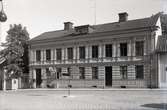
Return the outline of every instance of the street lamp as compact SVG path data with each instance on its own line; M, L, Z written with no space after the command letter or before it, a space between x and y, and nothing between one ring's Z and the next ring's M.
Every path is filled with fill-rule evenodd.
M0 16L0 22L6 22L7 18L7 16L4 11L3 4L2 0L0 0L1 5Z

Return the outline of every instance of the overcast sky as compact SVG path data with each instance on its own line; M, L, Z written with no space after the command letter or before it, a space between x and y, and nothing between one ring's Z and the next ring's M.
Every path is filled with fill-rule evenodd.
M4 41L6 36L6 32L9 28L9 24L22 24L22 25L27 27L27 29L30 34L30 38L32 38L44 32L63 29L63 23L69 21L73 22L74 26L88 24L94 24L94 2L95 0L3 0L4 4L5 11L8 17L8 18L7 22L3 23L1 23L1 41ZM167 0L96 0L96 20L96 24L100 24L105 23L114 22L118 21L118 13L123 12L128 12L129 16L129 19L136 19L146 17L148 17L161 11L163 11L167 14Z

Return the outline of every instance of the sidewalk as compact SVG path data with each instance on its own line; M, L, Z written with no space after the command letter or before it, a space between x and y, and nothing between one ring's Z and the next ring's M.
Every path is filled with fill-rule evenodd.
M155 89L143 88L103 88L105 89L101 88L70 88L71 91L167 91L167 88L166 88L158 89L160 88ZM70 89L66 88L36 88L34 89L19 89L15 91L66 91Z

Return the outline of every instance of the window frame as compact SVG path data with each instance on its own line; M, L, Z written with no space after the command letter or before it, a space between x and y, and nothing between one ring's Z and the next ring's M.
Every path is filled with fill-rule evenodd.
M57 48L56 51L56 60L59 60L57 61L62 60L62 49L61 48Z
M85 79L85 67L79 67L80 79Z
M79 59L85 59L86 55L85 46L80 46L79 49Z
M41 61L41 50L36 50L36 61L39 62ZM38 54L38 52L39 52L39 53Z
M68 60L72 60L73 58L73 49L74 48L71 47L67 48L67 52Z
M127 68L129 67L125 66L120 66L120 73L121 79L128 79L128 73Z
M144 56L144 41L136 41L135 44L135 55L138 56Z
M137 65L135 66L135 77L136 79L144 79L144 65ZM142 68L142 70L137 70ZM141 73L143 73L141 74ZM140 71L140 72L139 71ZM142 71L142 72L141 72ZM139 73L138 72L139 72Z
M92 45L92 58L98 58L99 56L99 46L97 45Z
M98 67L92 67L92 79L98 79L99 78L98 75L99 74L98 71Z
M46 61L51 61L51 49L46 49Z
M126 43L120 43L120 56L122 56L123 57L128 55L128 44ZM126 45L126 46L125 47L125 45Z
M113 45L111 44L106 44L105 47L105 56L108 57L112 57L112 55L113 51L112 53L113 49L112 50Z

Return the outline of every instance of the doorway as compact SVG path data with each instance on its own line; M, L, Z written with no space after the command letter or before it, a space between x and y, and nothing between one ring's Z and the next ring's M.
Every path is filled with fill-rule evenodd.
M112 86L112 66L109 66L105 67L105 82L106 86Z
M36 87L38 88L42 87L40 86L42 82L41 75L41 69L36 69Z

